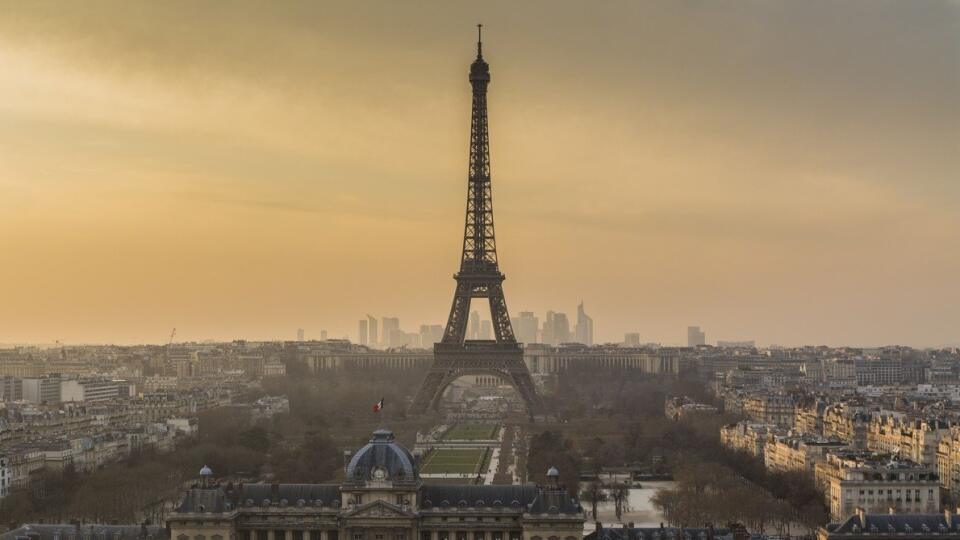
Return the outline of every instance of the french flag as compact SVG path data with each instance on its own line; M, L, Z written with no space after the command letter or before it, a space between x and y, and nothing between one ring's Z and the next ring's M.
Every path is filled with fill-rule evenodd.
M384 404L384 400L382 397L373 407L373 412L380 412L383 408Z

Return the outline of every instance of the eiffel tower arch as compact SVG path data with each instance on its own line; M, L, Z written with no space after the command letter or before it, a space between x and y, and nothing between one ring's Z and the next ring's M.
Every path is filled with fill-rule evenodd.
M540 401L528 370L523 360L523 347L516 341L505 300L502 286L505 276L500 271L497 257L493 218L487 109L487 87L490 81L489 66L483 58L478 24L477 56L471 66L469 78L472 88L472 112L466 212L460 270L454 277L456 284L453 301L442 341L434 345L434 361L413 401L412 410L417 413L437 408L444 391L457 378L470 375L492 375L512 384L524 402L530 415L540 410ZM471 302L475 297L489 300L494 340L466 340L466 334Z

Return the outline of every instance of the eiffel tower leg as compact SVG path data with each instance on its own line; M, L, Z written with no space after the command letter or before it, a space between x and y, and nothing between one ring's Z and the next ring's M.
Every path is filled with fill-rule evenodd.
M497 342L514 342L515 338L506 305L501 284L497 283L490 286L490 291L489 302L494 332Z
M527 408L528 414L531 418L537 413L541 411L542 405L537 394L531 377L529 373L516 370L510 373L511 381Z
M462 343L465 337L471 302L471 296L468 284L458 282L448 321L443 339L443 342L450 343Z
M434 406L437 400L437 394L442 391L441 384L444 378L444 372L432 368L427 374L415 397L411 407L411 412L418 413L424 413Z

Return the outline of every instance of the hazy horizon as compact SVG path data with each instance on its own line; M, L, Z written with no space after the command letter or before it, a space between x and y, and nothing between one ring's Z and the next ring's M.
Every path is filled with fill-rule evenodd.
M484 55L492 67L489 94L493 189L500 261L509 312L559 310L573 316L581 298L596 324L596 342L621 342L624 332L639 332L643 342L683 343L688 324L704 327L708 340L754 340L763 345L940 346L960 343L960 2L843 1L839 2L492 2L479 7L464 4L189 2L4 2L0 22L0 254L0 343L164 343L175 326L178 341L292 339L301 327L309 338L355 336L363 315L397 316L406 331L447 320L462 241L470 113L469 65L475 54L475 23L484 23Z

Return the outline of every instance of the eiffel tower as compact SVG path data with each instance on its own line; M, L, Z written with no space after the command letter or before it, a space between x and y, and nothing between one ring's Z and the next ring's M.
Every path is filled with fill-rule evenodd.
M456 286L453 302L442 340L434 346L434 361L413 402L412 411L421 412L437 408L444 391L456 378L468 375L491 375L512 384L524 402L530 416L540 409L540 402L528 370L523 361L523 349L516 340L507 309L502 287L505 276L500 272L497 258L493 219L486 93L490 79L489 66L482 56L481 25L478 25L477 57L471 65L469 78L472 88L472 113L466 215L460 271L454 275ZM466 340L466 334L471 302L475 298L487 298L490 306L494 340Z

